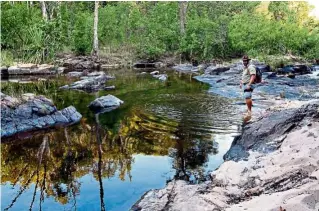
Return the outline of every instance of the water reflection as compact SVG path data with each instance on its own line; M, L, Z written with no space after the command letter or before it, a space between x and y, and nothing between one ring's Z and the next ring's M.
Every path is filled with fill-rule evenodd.
M64 128L45 134L40 134L27 140L2 145L2 183L9 182L14 189L17 183L20 189L7 208L11 208L25 190L31 188L30 184L34 183L33 197L30 203L30 210L35 207L35 198L38 197L40 211L45 195L53 197L62 204L71 204L76 208L76 195L80 193L80 184L77 179L92 172L94 178L99 182L100 200L101 210L105 210L103 178L110 178L115 176L117 171L120 180L132 179L130 172L134 161L133 154L139 154L169 156L172 158L172 167L176 171L174 178L189 180L193 174L198 180L204 177L203 165L208 161L208 155L216 152L211 141L195 139L187 132L187 128L177 122L163 118L160 118L140 110L133 110L130 116L120 122L117 134L100 124L99 114L95 115L96 124L90 125L83 121L79 126Z
M19 210L28 208L32 210L52 209L61 210L75 210L79 209L94 210L126 210L148 190L152 188L160 188L164 186L166 180L175 179L183 179L192 182L199 182L205 178L210 160L220 150L214 142L216 134L235 132L239 129L232 127L238 123L238 119L229 117L235 112L228 101L222 98L204 94L202 84L185 82L173 75L170 80L170 87L147 78L141 80L150 84L141 84L130 76L114 82L122 85L123 89L113 91L116 96L125 101L124 105L110 113L94 114L88 110L87 106L91 100L106 93L102 92L92 94L70 91L64 92L52 92L49 86L47 90L60 108L73 104L84 117L78 125L36 134L27 139L8 142L1 145L2 189L3 194L1 199L3 207L10 210ZM10 90L17 87L8 86L6 90ZM135 84L127 85L128 81ZM19 87L20 92L25 90ZM133 90L125 87L135 88Z

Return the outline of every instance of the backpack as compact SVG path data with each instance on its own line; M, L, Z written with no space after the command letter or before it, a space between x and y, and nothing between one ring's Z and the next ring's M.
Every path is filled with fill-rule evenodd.
M254 83L261 83L262 79L262 74L261 70L253 65L253 66L256 70L256 79L255 77Z

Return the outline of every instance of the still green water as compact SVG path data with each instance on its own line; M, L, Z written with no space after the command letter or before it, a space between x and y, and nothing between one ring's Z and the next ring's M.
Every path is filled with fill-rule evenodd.
M24 83L2 82L1 91L6 94L13 95L30 92L44 95L52 99L59 109L72 105L76 107L83 117L80 123L66 128L57 128L53 130L38 133L16 140L1 144L1 199L2 209L19 210L105 210L119 211L128 210L148 189L163 188L167 181L175 178L197 183L206 179L209 170L215 170L223 161L222 156L228 149L234 136L239 132L241 122L231 101L221 97L207 93L209 86L193 80L188 76L180 76L170 71L168 82L162 82L147 75L141 75L131 70L116 70L108 73L116 76L115 80L108 81L106 85L115 85L117 90L109 91L101 91L97 93L88 93L80 91L58 90L58 87L71 82L67 77L54 77L47 80L33 83ZM86 106L97 97L111 94L123 100L124 104L119 108L111 112L97 115L93 114Z

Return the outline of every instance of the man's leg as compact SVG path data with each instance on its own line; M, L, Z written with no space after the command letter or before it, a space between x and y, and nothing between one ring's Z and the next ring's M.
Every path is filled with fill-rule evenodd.
M246 103L248 110L249 113L251 113L252 107L252 100L253 99L249 98L247 100L246 98Z
M245 94L244 95L247 107L248 113L250 116L252 109L252 93L251 91L247 91L243 93Z

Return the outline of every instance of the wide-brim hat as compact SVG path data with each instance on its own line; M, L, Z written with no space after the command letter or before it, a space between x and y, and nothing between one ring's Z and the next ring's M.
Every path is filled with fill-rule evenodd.
M251 59L246 55L244 55L242 59L244 61L250 61Z

